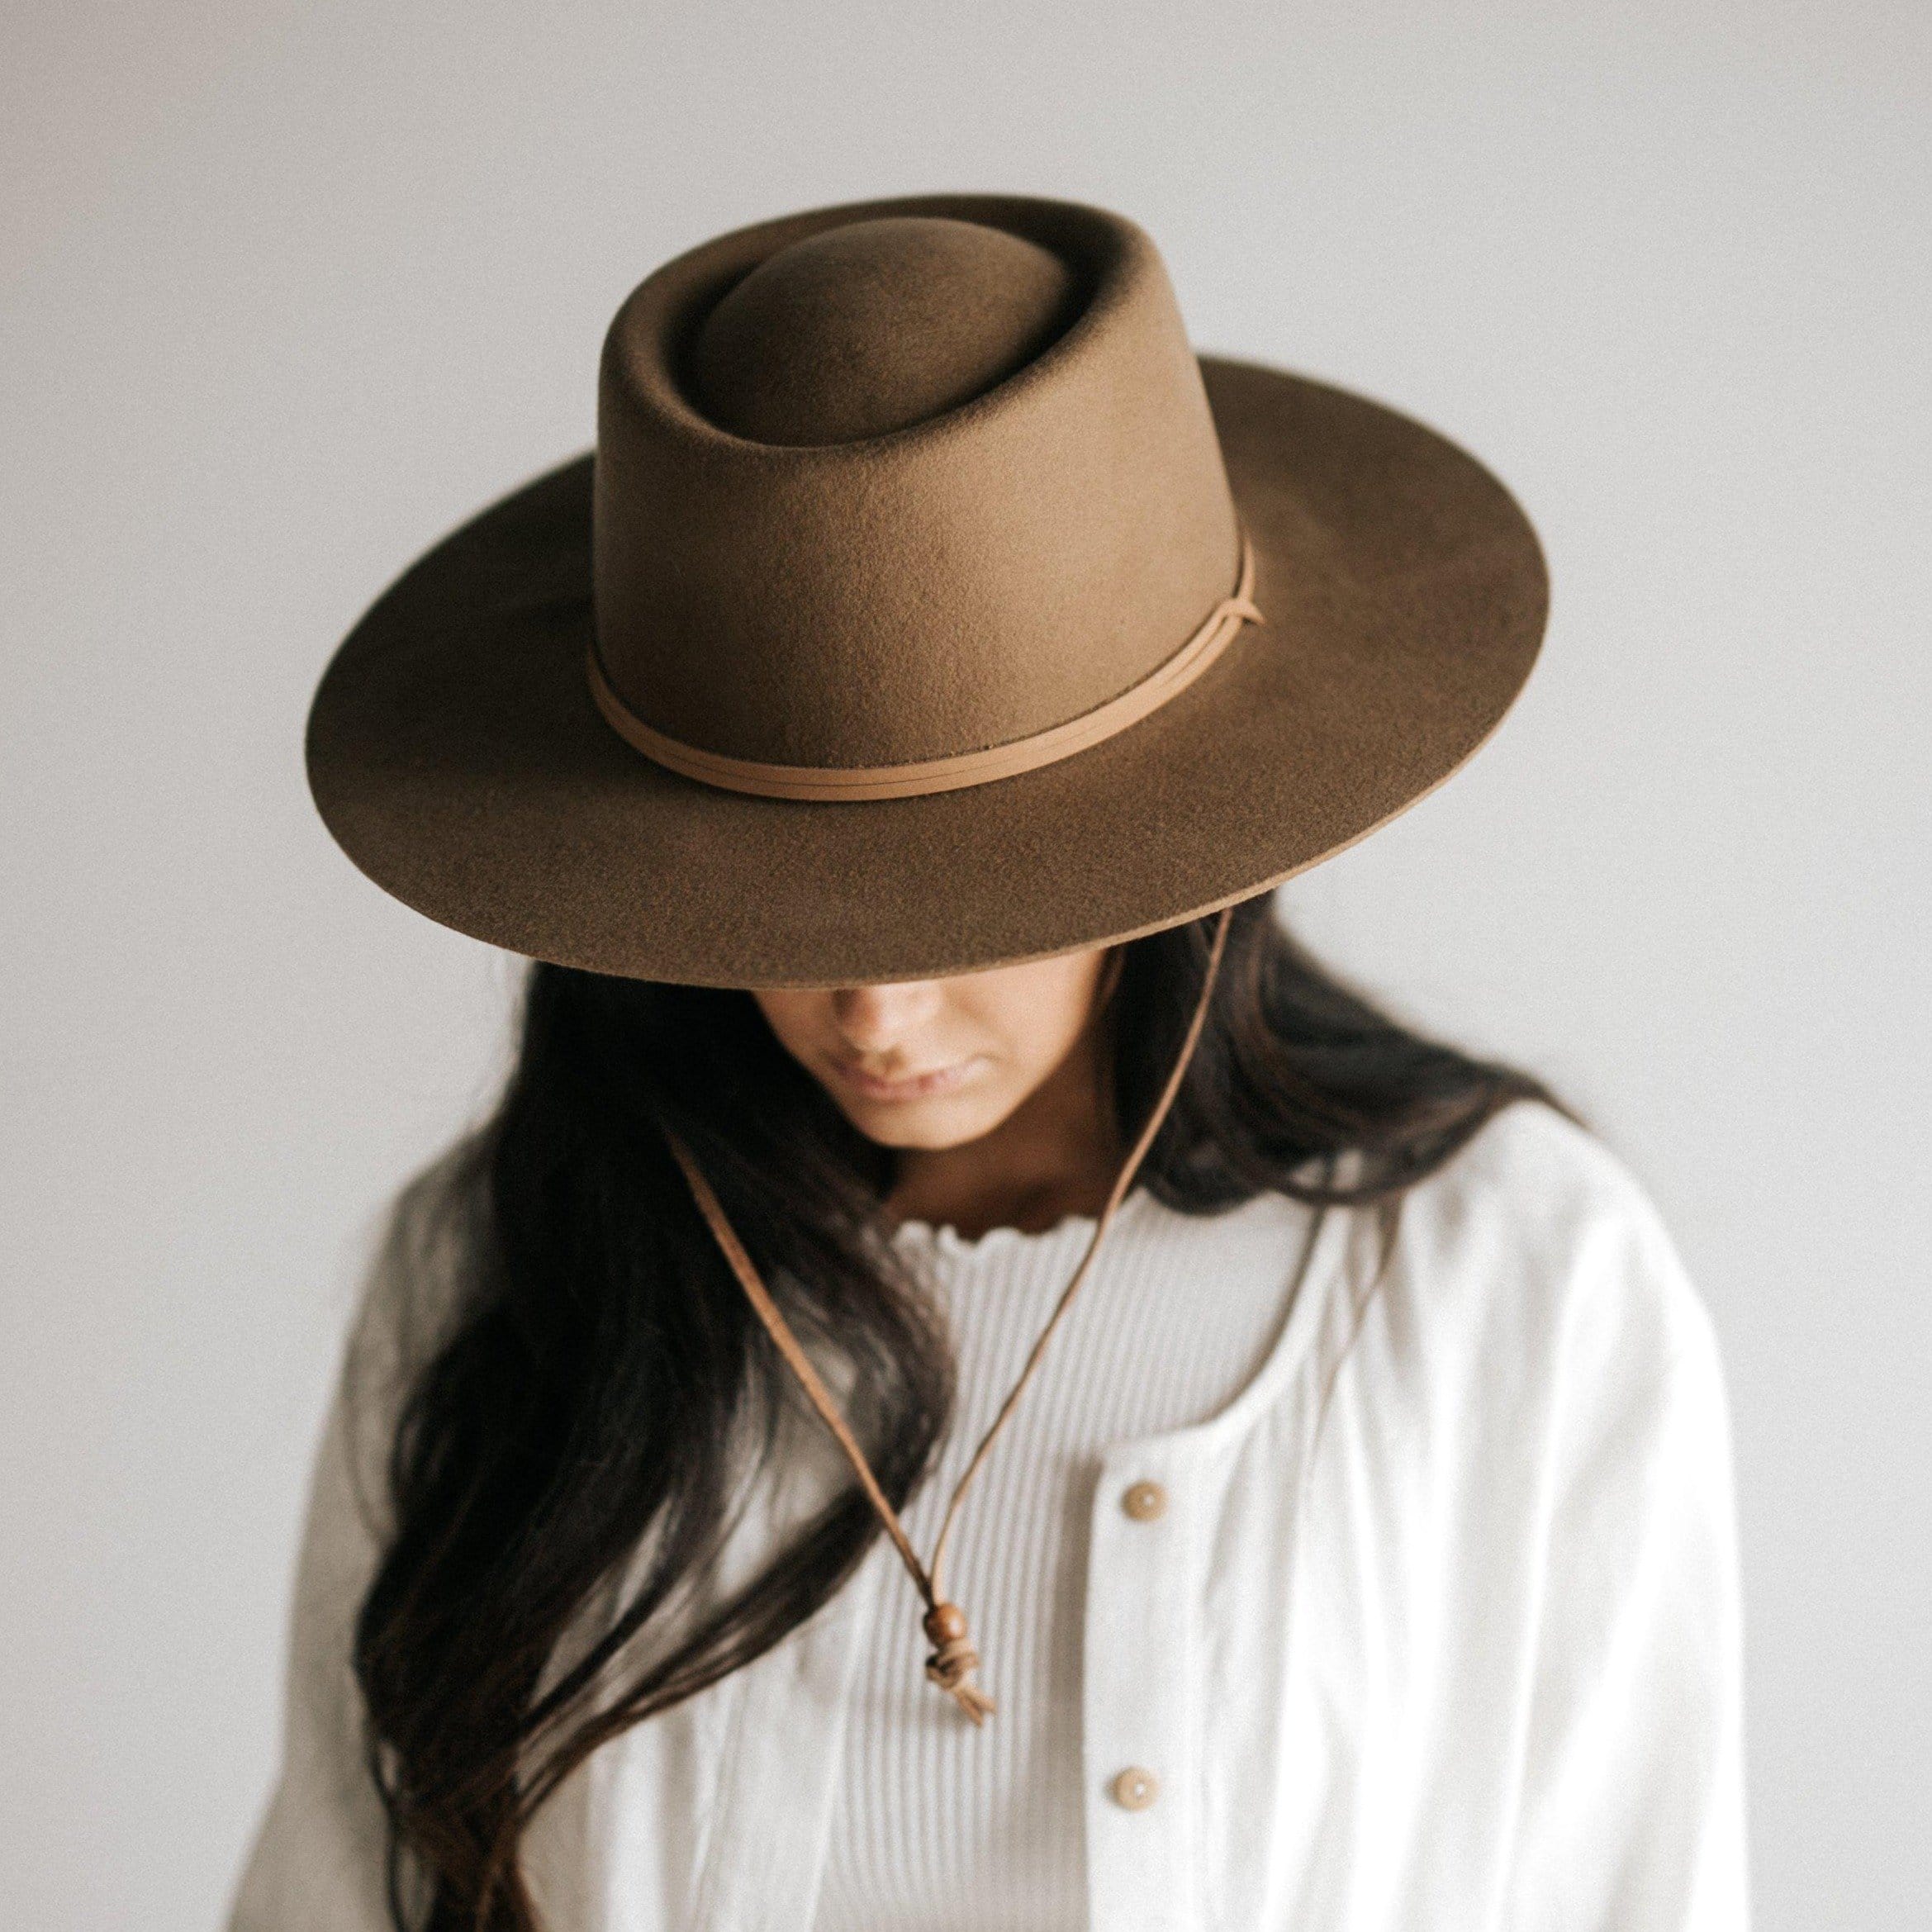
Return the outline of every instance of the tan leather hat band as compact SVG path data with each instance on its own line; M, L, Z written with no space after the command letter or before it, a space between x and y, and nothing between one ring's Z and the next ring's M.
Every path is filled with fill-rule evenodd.
M653 729L629 710L605 674L593 637L586 658L591 693L606 722L634 748L683 776L723 789L780 799L841 800L900 798L965 788L1036 769L1089 748L1148 716L1194 681L1213 663L1245 624L1265 621L1251 599L1255 572L1251 545L1243 533L1237 582L1175 654L1117 696L1070 720L999 745L934 759L887 766L828 767L781 764L739 758L694 747Z

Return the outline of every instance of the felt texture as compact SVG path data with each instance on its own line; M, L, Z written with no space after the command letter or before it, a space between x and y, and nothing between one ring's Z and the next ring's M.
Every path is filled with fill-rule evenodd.
M849 442L892 433L959 407L1032 361L1069 321L1077 287L1070 267L1043 247L977 221L900 216L845 223L779 249L734 285L702 322L690 358L694 399L710 420L748 440L784 445Z
M1236 581L1240 540L1211 415L1165 268L1146 234L1123 218L1056 202L956 195L814 211L719 238L665 265L634 291L610 330L601 366L594 507L597 643L604 674L627 710L652 729L705 751L772 764L874 767L938 758L1007 743L1066 722L1136 684L1180 647ZM680 379L691 339L754 266L808 243L872 228L883 214L903 236L909 215L994 228L1013 249L980 264L997 284L1007 263L1050 249L1080 283L1083 306L1066 330L1018 372L964 404L887 435L838 444L785 446L747 441L710 420ZM951 354L880 336L878 354L894 361Z
M1355 842L1444 781L1493 730L1533 665L1547 612L1545 567L1532 529L1507 491L1470 455L1395 411L1283 371L1188 352L1157 257L1131 223L1064 204L942 197L819 212L728 236L659 272L621 311L607 344L599 448L524 487L439 544L386 592L343 643L324 676L308 721L309 781L321 815L351 858L383 889L439 922L515 952L609 973L721 986L836 985L923 977L1008 964L1160 929L1265 889ZM1015 374L936 420L857 444L791 447L751 443L709 421L681 391L674 346L756 263L804 235L881 212L955 217L971 206L1075 266L1086 304L1064 334ZM732 738L719 748L781 762L877 762L952 752L989 729L1012 737L1109 695L1176 648L1234 579L1237 514L1254 546L1260 610L1208 672L1156 712L1100 744L1037 771L933 796L837 802L760 799L678 776L624 743L593 707L584 652L610 603L649 627L624 668L651 671L653 723ZM1010 587L1030 571L1050 622L1032 632L984 585L987 570ZM825 579L823 546L885 610ZM1180 506L1170 530L1136 521L1162 501ZM1200 402L1206 451L1189 440L1189 397ZM998 499L1026 463L1017 515ZM1073 664L1042 670L1056 635ZM1104 637L1088 622L1096 599L1113 615ZM1047 458L1066 433L1089 445Z

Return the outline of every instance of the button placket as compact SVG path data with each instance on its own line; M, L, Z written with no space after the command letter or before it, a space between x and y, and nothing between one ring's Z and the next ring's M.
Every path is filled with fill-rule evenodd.
M1083 1693L1089 1922L1113 1932L1189 1932L1199 1924L1199 1888L1195 1881L1195 1715L1199 1648L1194 1629L1198 1544L1185 1512L1186 1475L1172 1458L1123 1445L1105 1459L1092 1504Z

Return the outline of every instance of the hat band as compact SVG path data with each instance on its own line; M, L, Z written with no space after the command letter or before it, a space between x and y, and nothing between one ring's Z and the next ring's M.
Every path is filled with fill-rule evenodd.
M1255 572L1251 544L1243 532L1237 583L1176 652L1127 691L1075 719L999 745L933 759L880 767L821 767L783 764L740 758L694 747L657 730L634 714L604 674L594 635L586 656L586 672L591 694L605 721L634 748L679 774L714 786L776 799L847 800L907 797L968 787L1039 768L1098 744L1147 716L1185 689L1212 665L1246 623L1265 622L1251 598Z

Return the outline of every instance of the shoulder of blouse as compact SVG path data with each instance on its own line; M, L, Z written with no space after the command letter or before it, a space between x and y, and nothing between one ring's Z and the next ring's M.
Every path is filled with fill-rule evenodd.
M1413 1252L1436 1264L1439 1271L1470 1277L1473 1285L1493 1280L1498 1267L1514 1276L1533 1271L1556 1294L1567 1284L1601 1284L1614 1275L1627 1294L1644 1297L1681 1317L1697 1303L1670 1237L1648 1191L1624 1161L1593 1133L1545 1104L1519 1101L1494 1118L1439 1172L1412 1190L1403 1207L1403 1232Z
M401 1407L414 1382L454 1327L464 1285L462 1230L453 1189L474 1142L466 1135L425 1164L390 1198L365 1232L358 1285L339 1364L334 1412L359 1507L373 1524L387 1514L377 1501L387 1491L387 1464Z
M1606 1426L1616 1411L1688 1401L1716 1422L1724 1416L1722 1379L1711 1320L1648 1192L1622 1160L1588 1131L1544 1104L1518 1102L1495 1118L1456 1156L1405 1198L1392 1261L1379 1291L1388 1302L1381 1318L1388 1354L1449 1388L1473 1412L1507 1412L1511 1401L1598 1412Z

